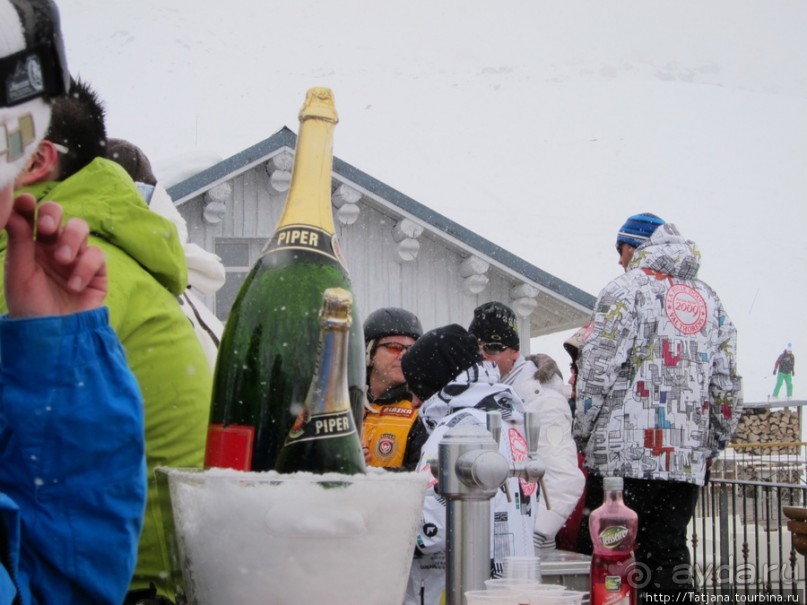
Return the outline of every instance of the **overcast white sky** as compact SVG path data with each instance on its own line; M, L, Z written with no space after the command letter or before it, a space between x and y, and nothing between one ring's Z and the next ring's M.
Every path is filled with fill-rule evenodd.
M149 154L161 176L200 157L228 157L266 138L285 125L297 132L297 113L308 87L332 87L341 119L335 135L335 155L543 269L595 295L619 270L614 244L616 231L628 215L646 210L662 216L699 244L704 257L700 276L717 290L739 331L740 365L748 401L762 401L773 388L773 362L789 340L798 359L807 347L805 316L807 141L807 3L800 0L568 0L560 3L541 0L409 0L401 3L372 0L228 0L59 0L70 70L90 81L107 103L109 135L131 139ZM533 343L564 363L563 334ZM796 373L796 397L807 396Z

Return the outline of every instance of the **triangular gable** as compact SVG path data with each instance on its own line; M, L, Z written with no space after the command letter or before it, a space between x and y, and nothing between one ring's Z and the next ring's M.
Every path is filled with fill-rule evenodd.
M447 246L483 260L508 275L514 280L538 291L544 302L544 312L552 306L552 318L530 317L530 334L535 336L579 326L586 322L595 303L595 297L552 275L475 233L338 158L333 158L333 177L335 181L345 184L361 193L365 199L392 216L408 219L420 225L434 237L441 239ZM196 198L217 186L269 161L280 153L294 153L297 137L290 129L284 127L267 139L171 187L168 191L177 206Z

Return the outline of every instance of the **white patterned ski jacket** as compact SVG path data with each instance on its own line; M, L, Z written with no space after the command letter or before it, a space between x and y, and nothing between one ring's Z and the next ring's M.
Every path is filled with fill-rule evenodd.
M736 331L714 290L696 278L701 254L694 243L683 238L673 224L659 226L649 241L637 248L626 273L611 281L600 293L578 362L577 405L574 433L585 453L586 466L598 475L674 481L703 485L708 461L725 448L738 424L742 403L741 377L737 374L736 351Z

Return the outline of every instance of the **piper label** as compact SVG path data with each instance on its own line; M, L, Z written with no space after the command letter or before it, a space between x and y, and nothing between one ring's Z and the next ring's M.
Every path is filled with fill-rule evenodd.
M339 412L314 415L306 420L303 414L294 424L286 440L286 444L319 439L337 438L356 433L355 425L352 421L352 414L349 410Z
M334 246L335 236L319 228L308 225L290 225L278 229L267 244L263 252L265 254L283 250L293 249L306 250L322 254L341 262Z

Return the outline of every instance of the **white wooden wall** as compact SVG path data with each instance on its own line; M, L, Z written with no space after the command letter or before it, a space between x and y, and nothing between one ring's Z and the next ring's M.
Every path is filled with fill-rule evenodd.
M453 249L426 230L419 239L420 249L415 261L402 262L391 232L399 217L391 216L363 201L359 203L361 211L356 223L346 226L336 221L337 233L346 257L360 314L365 316L377 308L388 306L404 307L418 315L425 330L451 323L458 323L465 327L471 322L474 307L490 300L498 300L508 304L510 289L516 284L503 273L491 267L488 272L490 283L479 295L465 293L459 267L469 253ZM271 187L266 169L261 165L229 181L232 189L227 211L220 223L211 226L201 217L206 197L200 196L183 204L179 209L188 223L190 240L208 250L216 251L216 242L224 238L257 238L261 245L272 233L280 215L286 192L278 193ZM523 352L528 352L530 338L528 318L519 323ZM202 297L210 307L215 309L215 297Z

